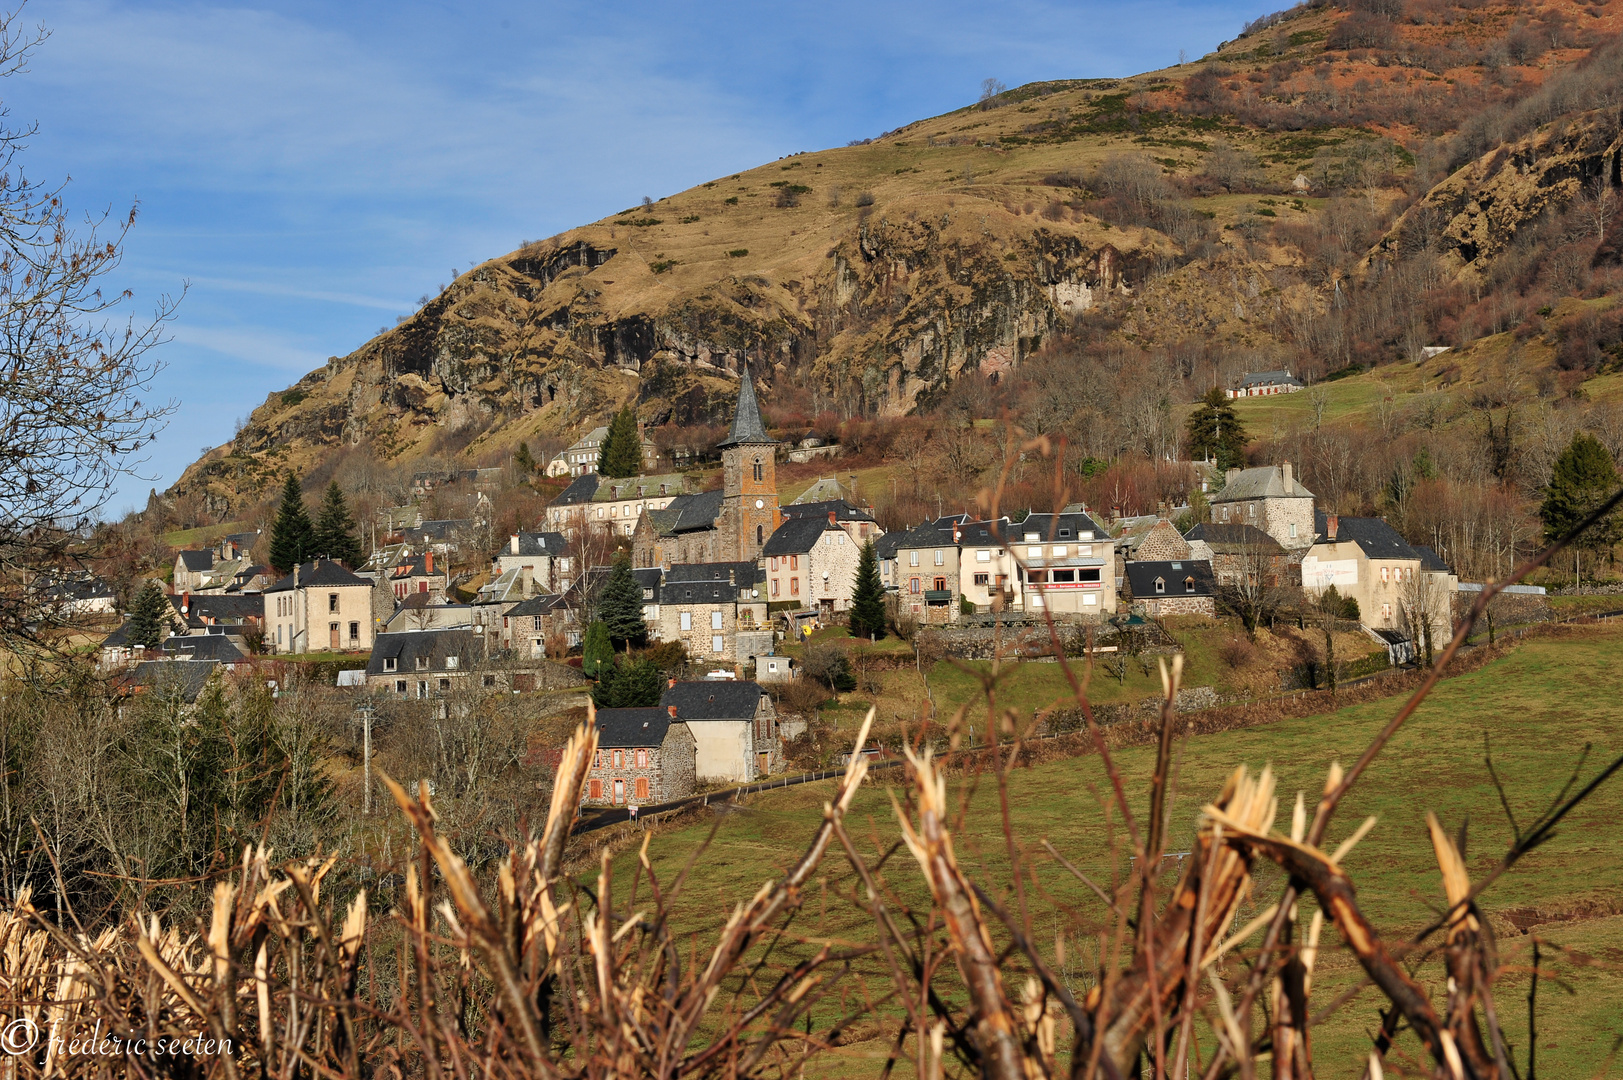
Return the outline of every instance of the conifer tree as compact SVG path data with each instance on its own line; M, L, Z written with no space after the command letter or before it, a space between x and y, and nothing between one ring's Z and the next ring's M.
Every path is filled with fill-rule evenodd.
M638 431L636 415L631 406L627 404L612 420L600 449L598 473L603 476L613 478L633 477L641 474L643 461L641 442Z
M615 657L607 626L601 621L595 621L589 626L583 642L583 673L590 677L599 678L613 665Z
M311 558L315 551L315 531L304 505L301 486L297 477L290 472L286 478L279 507L271 528L270 559L273 568L280 574L290 574L295 566Z
M363 549L356 533L356 525L338 483L334 479L327 488L314 530L314 545L312 553L341 562L350 569L358 567L364 559Z
M537 470L537 464L526 442L521 441L514 454L513 460L515 468L522 479L526 479Z
M1618 473L1608 451L1594 436L1586 432L1579 432L1554 463L1550 483L1544 488L1545 500L1540 510L1546 538L1555 540L1568 534L1610 497L1619 484ZM1623 515L1614 512L1595 524L1576 540L1576 548L1594 553L1608 551L1616 544L1623 529ZM1575 576L1580 572L1575 554Z
M591 692L597 708L644 708L658 705L665 686L661 671L653 661L647 659L633 660L623 654L612 664L606 664L600 672L599 681Z
M606 626L610 639L618 649L630 643L642 644L646 641L647 629L643 611L642 589L632 573L629 556L622 551L615 559L611 573L598 599L598 617Z
M1214 387L1205 394L1188 419L1189 458L1213 459L1221 471L1244 464L1243 452L1247 439L1242 423L1235 414L1232 404L1221 387Z
M166 636L169 628L168 621L172 608L161 587L154 581L148 581L135 598L132 604L129 622L129 642L131 646L140 645L149 650L158 648Z
M865 637L882 638L886 632L886 614L883 584L879 573L874 543L871 538L863 544L857 567L850 614L850 632L853 637Z

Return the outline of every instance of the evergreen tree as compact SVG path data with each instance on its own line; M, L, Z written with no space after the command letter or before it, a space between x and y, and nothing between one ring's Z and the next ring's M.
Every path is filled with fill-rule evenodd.
M618 649L630 643L642 644L646 641L647 629L644 618L642 590L632 572L629 556L622 551L615 559L610 575L598 599L598 618L606 625L610 639Z
M158 648L167 635L169 628L169 618L172 608L161 587L154 581L148 581L133 600L129 621L129 645L142 645L149 650Z
M592 691L594 702L598 708L639 708L657 706L666 684L658 665L649 659L631 660L622 654L614 664L605 665L600 674L599 681Z
M856 572L849 622L851 636L882 638L886 631L886 613L883 584L879 572L873 539L869 538L862 547Z
M279 507L271 528L270 559L272 567L280 574L290 574L295 566L311 558L315 551L315 531L304 505L301 486L297 477L290 472L286 477Z
M1214 387L1205 394L1188 418L1189 458L1214 459L1218 468L1224 470L1244 464L1243 452L1247 439L1242 423L1234 412L1232 404L1221 387Z
M537 465L526 442L521 441L514 454L513 460L515 468L522 479L527 479L537 470Z
M358 567L364 559L363 549L356 533L356 525L340 487L334 479L327 488L314 530L314 547L312 553L341 562L350 569Z
M590 677L598 678L613 666L615 656L607 626L601 621L595 621L589 626L583 642L583 673Z
M1592 435L1581 431L1555 461L1549 485L1544 489L1545 499L1540 511L1547 539L1554 540L1568 534L1610 497L1619 484L1618 475L1612 459L1602 444ZM1620 516L1614 513L1596 524L1576 541L1579 547L1592 551L1608 550L1619 538Z
M612 420L600 449L598 473L605 477L616 478L633 477L642 474L643 456L636 415L631 406L627 405Z

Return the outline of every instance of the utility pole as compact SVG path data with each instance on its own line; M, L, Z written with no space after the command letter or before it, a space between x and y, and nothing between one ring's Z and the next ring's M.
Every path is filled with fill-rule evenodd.
M371 700L365 700L357 707L363 726L363 773L364 777L363 800L363 816L370 816L371 809L372 784L371 779L371 730L375 707Z

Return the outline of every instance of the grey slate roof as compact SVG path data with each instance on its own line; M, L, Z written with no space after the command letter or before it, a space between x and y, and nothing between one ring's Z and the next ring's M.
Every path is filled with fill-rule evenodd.
M424 541L443 542L450 540L454 533L465 530L473 526L473 519L441 519L439 520L425 520L417 528L410 531Z
M732 681L696 682L680 682L666 690L661 699L660 708L677 705L677 719L683 721L721 719L754 719L763 691L759 684L753 681Z
M161 693L176 692L186 704L194 703L211 676L220 669L220 665L212 661L154 661L139 662L129 674L127 683Z
M264 614L264 601L262 595L255 593L239 594L191 594L188 601L184 595L170 595L166 597L177 612L182 602L188 602L188 615L200 619L212 619L218 623L237 623L249 618L262 618Z
M602 478L594 472L583 474L571 482L553 501L551 505L578 505L591 502Z
M534 555L558 555L564 552L568 542L562 533L545 531L533 532L521 532L517 534L519 541L517 556ZM498 556L511 556L515 554L509 544L497 552Z
M712 491L674 497L664 513L675 511L677 515L675 521L660 531L675 533L712 528L720 514L725 493L720 488Z
M505 612L508 617L544 615L550 613L563 599L557 595L544 593L532 597L519 603Z
M869 509L854 505L843 499L791 504L781 507L782 515L786 518L819 517L826 521L829 511L835 512L837 521L864 521L873 522L875 518Z
M765 431L747 363L741 372L741 388L733 423L727 439L717 446L721 448L745 444L775 444Z
M650 568L633 568L632 575L644 592L646 602L648 598L647 594L649 590L653 590L653 595L657 597L664 574L663 568L658 567Z
M397 676L444 674L452 670L463 672L482 657L482 639L465 628L436 629L384 633L377 636L366 671L368 676ZM458 658L458 668L449 669L445 661L450 655ZM396 661L395 671L387 670L384 663L388 658ZM426 667L419 668L416 661L420 657L428 658Z
M1421 545L1413 545L1413 549L1420 556L1423 570L1447 573L1452 573L1452 569L1447 564L1432 547Z
M162 647L164 654L197 661L216 661L223 664L237 664L245 662L246 658L229 639L222 635L195 635L171 637L164 641Z
M1209 596L1214 595L1214 580L1209 562L1193 560L1173 560L1165 561L1148 560L1126 563L1125 568L1132 597L1135 601L1160 597ZM1157 592L1155 586L1157 578L1164 582L1164 592Z
M698 604L731 603L740 598L749 599L747 593L764 579L765 575L755 562L722 562L697 564L676 564L667 571L658 593L661 604Z
M195 572L207 571L214 567L214 552L211 548L204 550L185 550L178 552L178 556L183 565L188 571Z
M876 554L881 558L894 558L899 550L906 550L952 546L952 527L958 517L944 517L933 521L926 521L905 531L887 533L876 542Z
M1380 518L1339 516L1336 543L1352 542L1357 544L1368 558L1385 559L1422 559L1421 554L1408 544L1395 529ZM1327 516L1323 511L1315 513L1315 527L1318 543L1330 543L1327 525Z
M326 559L318 559L313 562L300 565L297 570L299 587L374 586L372 580L352 573L337 562ZM289 574L267 589L266 593L292 590L294 586L294 574Z
M1226 553L1241 549L1249 549L1265 554L1281 554L1285 550L1272 536L1255 526L1241 523L1208 523L1197 524L1184 536L1187 541L1205 541L1214 552Z
M804 554L810 551L826 531L841 531L838 526L830 522L826 515L816 517L787 518L769 537L762 549L763 556L783 556L793 554Z
M1289 491L1285 487L1282 467L1276 466L1262 466L1241 470L1231 479L1227 480L1224 487L1209 500L1213 504L1263 498L1313 498L1314 494L1306 488L1293 476Z
M1028 534L1035 532L1044 543L1082 540L1085 533L1092 533L1091 540L1106 541L1110 539L1108 531L1088 514L1076 512L1063 512L1059 514L1029 514L1023 522L1005 527L1005 534L1022 543Z
M668 709L661 707L601 709L595 714L599 730L598 747L603 748L644 748L657 747L663 744L671 723Z

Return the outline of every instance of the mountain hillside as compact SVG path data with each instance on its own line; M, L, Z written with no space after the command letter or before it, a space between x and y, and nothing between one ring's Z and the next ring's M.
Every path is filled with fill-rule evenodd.
M934 406L968 372L998 381L1081 324L1111 348L1168 360L1168 397L1187 401L1233 371L1284 365L1311 375L1414 353L1444 326L1436 303L1401 293L1402 282L1441 277L1480 296L1507 251L1551 216L1620 181L1616 32L1623 27L1623 4L1358 0L1349 7L1311 3L1260 20L1204 60L1126 79L1073 80L989 90L979 103L845 147L795 155L621 212L486 262L459 276L408 319L260 404L235 439L191 466L174 488L222 518L266 495L285 468L308 473L347 447L399 462L452 450L482 461L505 455L521 441L555 448L632 400L650 425L713 425L723 418L747 362L772 416L891 417Z

